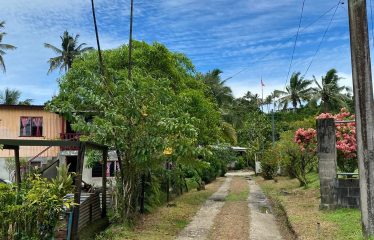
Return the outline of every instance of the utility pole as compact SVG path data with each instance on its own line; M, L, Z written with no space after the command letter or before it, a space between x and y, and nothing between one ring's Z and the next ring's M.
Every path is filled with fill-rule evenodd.
M371 67L367 17L366 0L349 0L349 17L352 67L353 86L355 103L357 142L357 155L359 163L360 191L360 198L362 221L362 226L365 237L374 237L374 110L373 91Z
M132 74L131 76L132 66L132 41L133 23L133 0L131 0L130 15L130 23L129 40L129 57L128 62L129 60L128 73L128 79L131 80Z
M101 50L99 37L97 24L96 19L95 9L94 0L91 0L92 13L93 17L95 32L96 39L98 51L99 61L100 74L104 77L104 68L102 54Z

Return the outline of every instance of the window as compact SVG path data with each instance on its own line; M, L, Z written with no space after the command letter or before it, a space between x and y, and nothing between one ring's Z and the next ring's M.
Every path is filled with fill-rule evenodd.
M43 135L43 118L41 117L21 117L20 120L20 136L29 137L42 137Z
M116 167L118 170L118 166L117 162L107 162L107 166L106 171L107 177L114 177L115 175L115 169ZM102 163L96 162L98 163L95 163L92 169L92 177L102 177Z

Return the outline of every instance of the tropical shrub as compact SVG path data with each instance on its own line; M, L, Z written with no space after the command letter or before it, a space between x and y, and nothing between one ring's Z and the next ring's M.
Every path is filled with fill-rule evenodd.
M262 177L263 175L264 179L269 180L273 179L277 174L277 173L279 166L279 153L276 148L271 147L266 150L262 156L261 161Z
M346 172L351 173L355 171L358 167L357 156L356 128L356 122L348 122L346 123L336 123L336 145L338 158L337 159L337 164L341 172ZM318 116L317 119L332 118L338 121L353 121L356 117L346 109L342 108L339 114L333 115L329 113L324 113Z
M245 168L246 163L243 157L241 156L240 156L236 158L235 165L235 170L243 170L241 169Z
M48 240L53 238L59 215L64 211L64 207L69 208L72 206L72 200L64 202L63 197L72 191L72 185L73 181L71 176L67 172L66 166L63 166L58 169L58 178L51 182L39 175L35 175L24 180L18 191L15 186L11 185L0 184L0 232L2 239L25 240L23 239L37 240L42 239Z
M293 173L299 181L301 186L307 186L308 184L307 174L313 170L317 163L316 150L317 143L316 138L317 133L316 130L311 128L307 129L300 128L296 132L294 138L294 142L298 144L301 152L299 153L291 150L287 152L290 157L291 163L293 166Z

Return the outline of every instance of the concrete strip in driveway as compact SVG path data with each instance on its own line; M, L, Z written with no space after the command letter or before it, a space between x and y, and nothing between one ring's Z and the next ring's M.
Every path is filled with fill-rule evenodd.
M207 239L211 228L213 226L214 220L216 216L221 210L225 202L225 198L228 194L230 187L230 183L232 179L231 177L227 177L222 185L217 192L212 195L204 204L198 212L194 217L192 221L179 235L177 239L180 240L191 240L189 239L202 240Z
M278 228L268 200L259 186L255 182L254 180L250 180L249 183L250 193L248 198L250 211L250 233L249 240L281 240L282 238Z

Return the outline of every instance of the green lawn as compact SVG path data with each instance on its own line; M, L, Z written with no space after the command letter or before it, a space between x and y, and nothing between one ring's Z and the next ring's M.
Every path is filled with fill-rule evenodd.
M281 204L280 208L288 219L290 227L294 230L297 236L302 239L319 239L354 240L362 240L361 217L360 210L356 209L339 209L332 211L323 211L319 210L320 199L319 190L319 181L317 172L308 175L310 182L307 188L300 187L297 179L290 179L286 177L278 177L276 181L266 181L259 177L255 178L266 194L275 202Z

